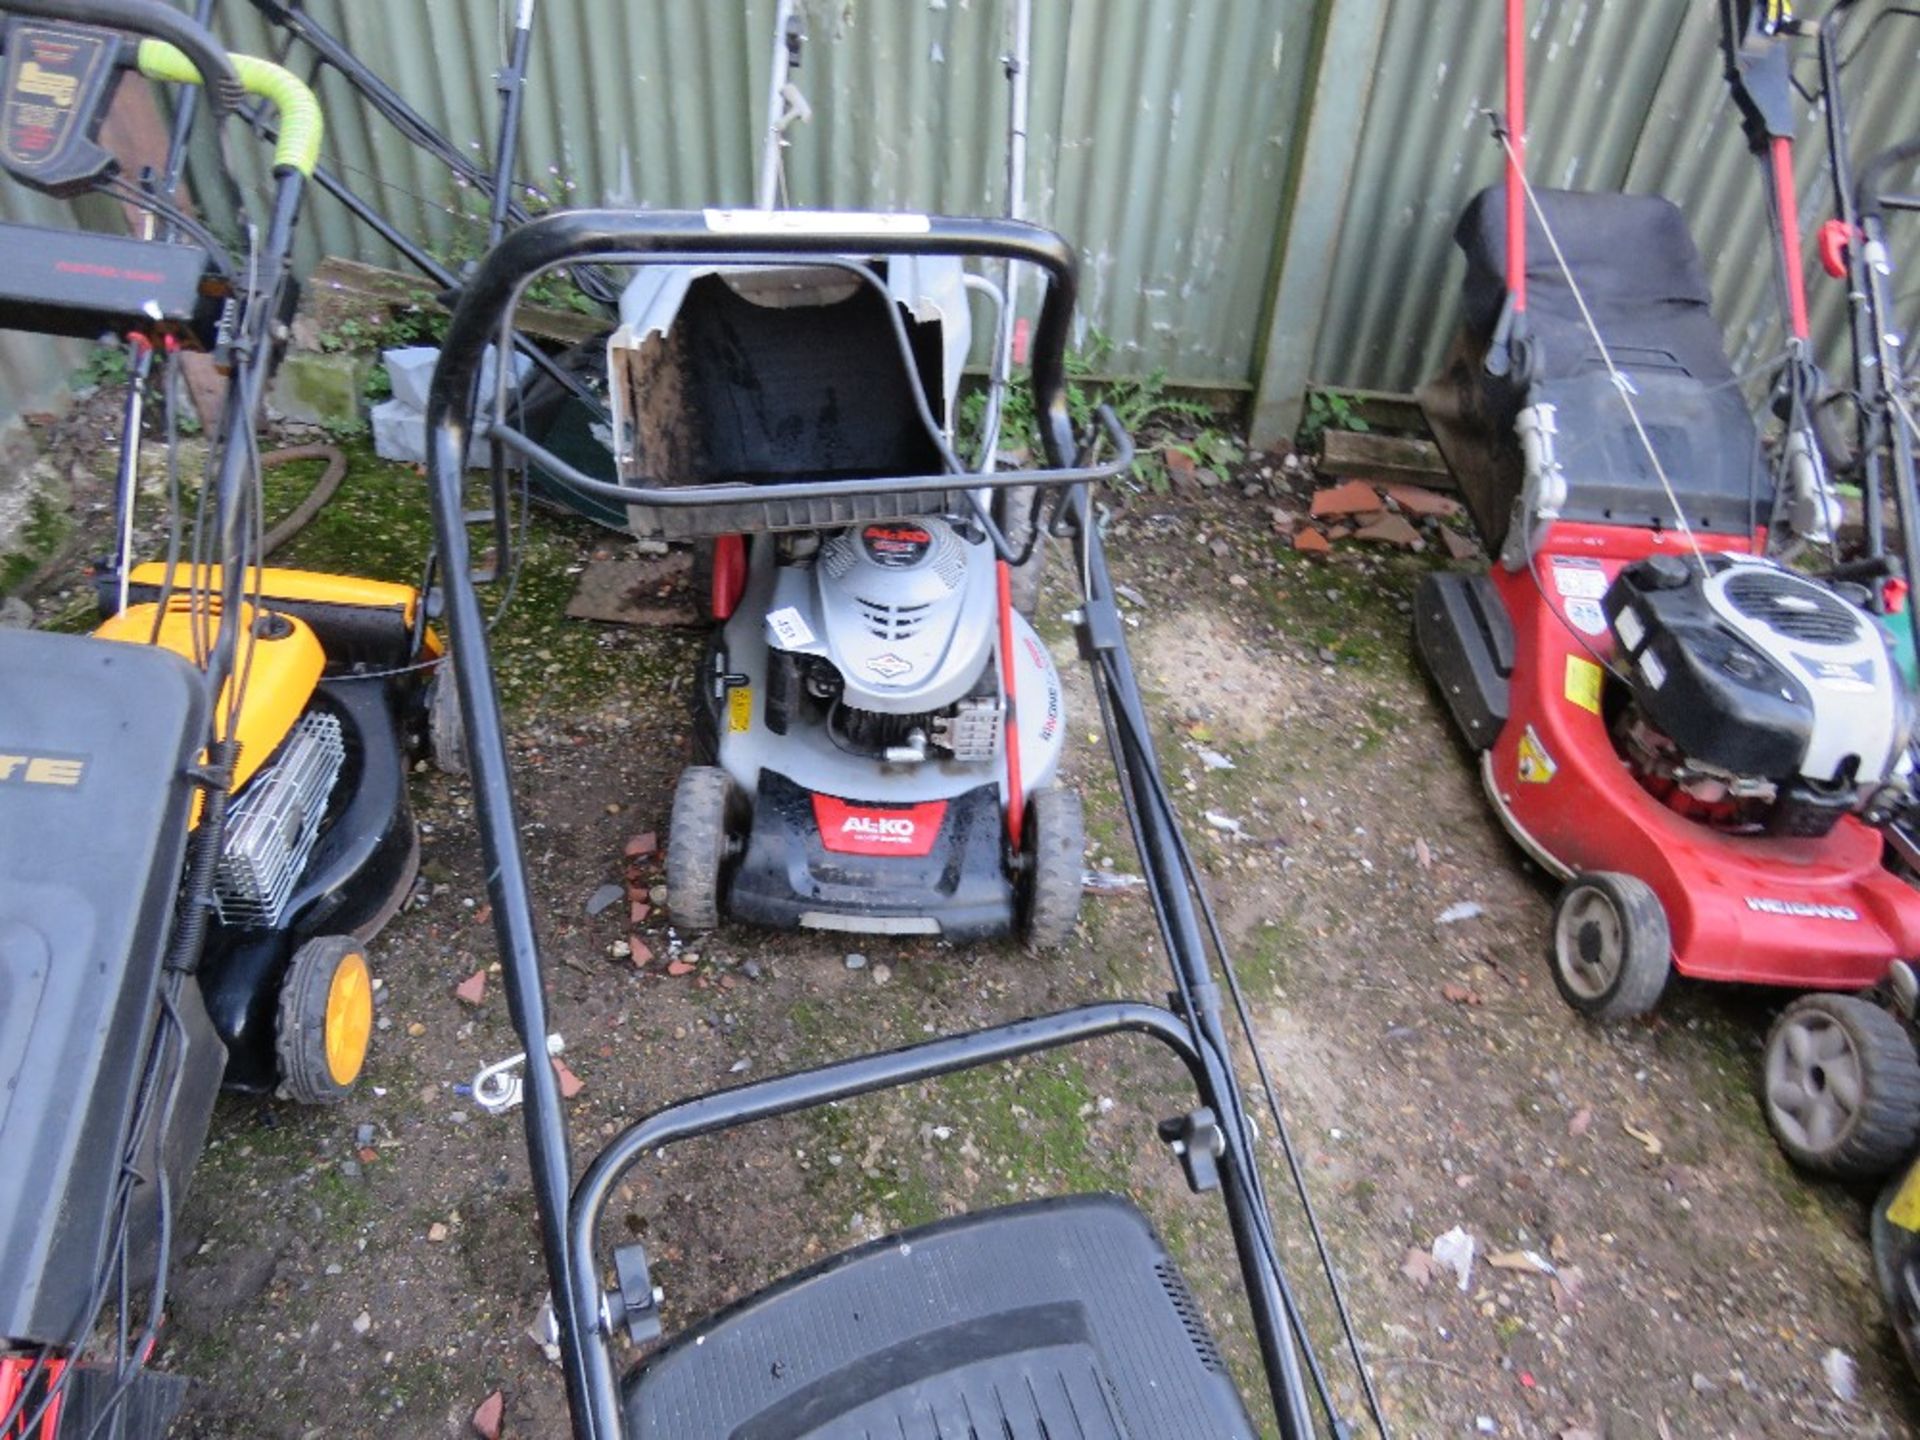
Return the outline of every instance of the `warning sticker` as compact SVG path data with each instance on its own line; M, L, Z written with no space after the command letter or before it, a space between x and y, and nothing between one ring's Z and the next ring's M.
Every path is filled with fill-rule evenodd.
M748 731L751 724L753 693L751 685L743 685L731 689L728 694L728 726L731 733L740 734Z
M1552 573L1556 593L1566 599L1598 600L1604 595L1608 584L1605 570L1599 561L1586 557L1554 556L1552 560Z
M767 617L767 624L775 639L785 648L798 648L814 643L816 638L807 622L797 608L789 606L770 612Z
M1602 668L1597 664L1580 656L1570 655L1566 657L1564 695L1569 702L1596 715L1600 713L1603 677Z
M1567 599L1564 604L1564 612L1570 624L1587 635L1598 636L1605 634L1607 629L1605 614L1599 602L1586 599Z
M1543 784L1550 782L1557 772L1557 766L1543 745L1533 727L1529 725L1525 730L1517 748L1517 776L1524 783Z

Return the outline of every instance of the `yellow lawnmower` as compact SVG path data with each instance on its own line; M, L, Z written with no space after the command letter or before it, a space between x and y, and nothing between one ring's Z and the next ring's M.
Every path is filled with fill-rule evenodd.
M440 649L412 587L264 566L256 418L294 298L288 256L323 122L311 92L281 67L226 51L178 11L149 0L9 0L1 6L5 96L0 163L15 180L60 197L102 192L153 217L142 237L0 224L0 327L125 341L131 361L116 500L117 542L100 584L106 618L90 636L0 629L0 1155L0 1435L158 1437L179 1405L185 1382L144 1369L162 1312L174 1216L222 1084L321 1104L344 1097L362 1071L373 1026L373 984L364 947L407 896L418 861L405 777ZM245 130L229 120L248 93L278 110L270 208L222 237L175 199L195 118L212 121L222 170ZM164 173L129 180L95 137L127 72L179 87L174 145ZM227 397L193 515L183 516L177 447L181 357L204 351L227 377ZM164 409L173 539L160 563L131 562L144 407L156 392Z

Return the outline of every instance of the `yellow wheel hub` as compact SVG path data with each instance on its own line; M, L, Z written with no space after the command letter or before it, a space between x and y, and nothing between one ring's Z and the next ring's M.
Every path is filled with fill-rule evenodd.
M324 1047L329 1072L335 1083L343 1087L352 1085L364 1064L373 1022L372 984L369 969L363 955L357 949L342 957L335 969L327 996L324 1032Z

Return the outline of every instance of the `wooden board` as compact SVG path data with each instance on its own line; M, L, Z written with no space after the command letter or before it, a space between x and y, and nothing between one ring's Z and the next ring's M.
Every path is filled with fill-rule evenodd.
M1319 470L1323 476L1417 485L1440 490L1457 490L1458 485L1431 439L1328 429L1323 435Z

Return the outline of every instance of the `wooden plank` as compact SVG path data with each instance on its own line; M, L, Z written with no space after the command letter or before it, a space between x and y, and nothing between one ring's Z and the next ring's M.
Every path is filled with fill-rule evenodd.
M438 290L417 274L393 270L339 257L326 257L313 270L308 283L312 291L331 290L386 305L438 306ZM523 335L567 345L577 344L604 333L611 325L605 317L523 303L515 313L515 324Z
M1457 483L1432 440L1331 429L1324 432L1319 470L1323 476L1417 485L1439 490L1457 490Z

